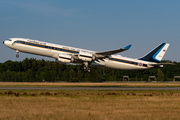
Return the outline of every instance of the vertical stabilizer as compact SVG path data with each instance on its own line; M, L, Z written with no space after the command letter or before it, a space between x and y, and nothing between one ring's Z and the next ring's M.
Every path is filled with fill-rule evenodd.
M156 62L159 63L162 59L168 48L170 44L166 43L163 43L161 44L150 52L141 58L138 59L141 60L152 62Z

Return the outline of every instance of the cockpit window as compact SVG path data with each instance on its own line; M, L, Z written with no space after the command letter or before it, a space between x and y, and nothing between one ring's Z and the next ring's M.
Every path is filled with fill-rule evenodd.
M23 41L17 40L13 42L16 43L20 43L25 44L25 42Z
M9 41L12 41L10 38Z
M14 43L21 43L21 41L17 40L18 41L14 41Z

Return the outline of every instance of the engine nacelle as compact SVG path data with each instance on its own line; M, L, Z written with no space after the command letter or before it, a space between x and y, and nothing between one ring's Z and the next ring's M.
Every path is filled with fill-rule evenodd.
M95 59L93 55L93 54L85 52L80 51L78 57L78 59L85 61L88 61L89 62L93 60L94 59Z
M64 63L69 63L73 62L74 59L73 59L71 55L63 54L58 54L58 61Z

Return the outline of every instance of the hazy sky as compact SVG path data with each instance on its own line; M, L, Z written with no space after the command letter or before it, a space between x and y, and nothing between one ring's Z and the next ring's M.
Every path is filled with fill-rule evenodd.
M125 46L129 44L133 45L130 50L119 54L123 56L134 58L141 57L161 43L166 42L170 43L170 46L163 59L168 60L176 61L180 62L180 21L180 0L88 0L90 1L84 0L0 0L0 41L1 39L0 48L0 62L4 62L8 60L16 61L20 61L28 57L28 58L47 59L47 58L40 56L21 53L19 58L15 57L16 53L15 51L7 47L3 44L3 41L9 38L14 37L28 38L33 39L80 48L96 51L103 51L117 49Z

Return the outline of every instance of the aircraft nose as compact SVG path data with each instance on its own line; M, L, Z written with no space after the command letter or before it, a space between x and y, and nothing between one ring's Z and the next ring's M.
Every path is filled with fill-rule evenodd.
M3 41L3 44L6 45L6 41Z

